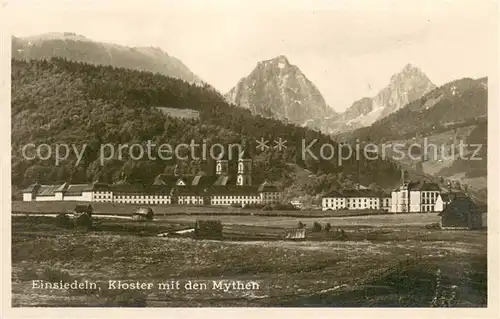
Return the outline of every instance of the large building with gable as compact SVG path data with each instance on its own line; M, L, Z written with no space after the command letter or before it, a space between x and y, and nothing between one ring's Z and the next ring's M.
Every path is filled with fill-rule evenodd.
M43 185L36 183L23 190L23 201L68 201L105 202L135 204L160 205L176 204L181 205L194 205L201 206L205 205L222 206L242 206L254 204L275 204L281 202L281 193L275 185L265 182L259 185L253 185L252 176L252 160L242 153L237 162L237 169L235 173L229 172L229 160L221 159L216 162L214 175L199 174L195 175L170 175L162 174L157 177L152 185L106 184L101 183L83 184L73 184L63 183L55 185Z
M334 191L327 194L322 198L322 211L331 210L363 210L367 209L372 210L388 210L390 206L390 199L389 195L383 192L369 189L363 189L360 188L356 189L347 189L338 191Z

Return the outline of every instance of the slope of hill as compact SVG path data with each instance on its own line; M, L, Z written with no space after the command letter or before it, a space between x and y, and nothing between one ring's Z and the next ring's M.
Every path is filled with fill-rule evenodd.
M129 47L108 43L95 42L81 35L73 33L58 33L54 32L25 38L19 38L13 37L12 42L12 58L21 59L49 59L53 57L59 57L80 62L84 62L99 65L109 65L143 71L156 72L192 83L199 83L203 82L178 59L163 52L160 48L148 47Z
M157 145L167 143L174 147L182 143L207 141L208 148L215 143L226 145L246 141L248 148L254 159L254 181L270 180L277 181L287 188L293 179L290 175L289 162L307 169L317 176L323 176L322 184L309 188L325 192L333 184L325 183L326 179L343 181L353 177L358 168L354 157L339 164L337 154L331 159L314 159L309 156L302 158L302 141L319 140L311 149L317 155L322 144L327 143L337 146L330 137L308 129L253 115L249 110L229 105L219 93L207 86L191 85L183 81L158 74L72 62L58 58L49 60L12 61L12 185L21 187L37 181L47 183L65 180L75 183L99 180L103 182L114 182L124 177L132 183L151 184L158 174L171 171L179 160L150 159L146 155L143 160L134 160L124 154L123 158L110 160L101 165L99 155L101 145L109 143L113 145L151 142ZM82 161L77 165L74 153L57 167L52 160L29 160L22 157L21 149L26 143L66 144L73 145L80 150L84 143L86 147ZM400 173L393 163L381 160L369 160L361 158L359 164L363 184L378 182L391 188L398 179ZM280 151L271 149L261 153L255 149L256 142L262 138L271 141L281 137L287 140L286 149ZM201 169L209 173L213 171L214 164L208 156L207 160L182 161L192 172ZM161 113L161 107L184 109L190 109L199 113L196 118L173 117Z
M329 108L321 94L314 84L302 73L298 67L289 63L288 59L284 56L279 56L270 60L260 61L252 72L247 76L241 79L226 95L228 101L239 106L249 109L255 114L277 119L291 123L301 125L315 119L322 119L333 114L333 110Z

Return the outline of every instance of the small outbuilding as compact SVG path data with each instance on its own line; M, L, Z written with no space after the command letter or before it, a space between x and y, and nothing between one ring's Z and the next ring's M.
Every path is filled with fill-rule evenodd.
M439 214L440 218L440 227L443 229L479 229L483 228L483 214L476 204L467 196L454 197L447 206Z
M148 207L140 207L132 214L132 218L137 221L152 221L154 218L154 212L152 208Z
M306 229L304 228L296 228L298 229L294 229L286 231L285 235L285 239L294 240L304 240L306 236Z

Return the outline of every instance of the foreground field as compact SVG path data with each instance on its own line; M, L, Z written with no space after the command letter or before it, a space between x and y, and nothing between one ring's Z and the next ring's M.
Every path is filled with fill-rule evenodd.
M290 228L296 227L299 221L304 222L310 226L316 221L324 224L329 223L334 226L423 226L439 222L439 217L437 213L420 213L418 214L400 214L396 215L392 214L376 216L331 217L306 218L302 217L278 217L244 216L204 216L203 219L215 219L219 220L224 224L230 224L251 225L277 227ZM193 222L200 218L199 216L184 216L159 216L157 220L173 222Z
M343 241L218 241L149 237L106 231L83 232L75 230L63 230L31 217L19 218L13 217L12 263L13 267L13 306L274 306L429 306L434 302L441 305L449 301L451 306L486 306L486 232L432 230L421 227L388 227L369 230L357 227L349 229L351 233L366 231L375 235L372 240L351 238ZM151 283L179 281L182 289L163 290L156 288L146 291L108 290L108 280L138 281ZM33 289L32 280L59 281L85 280L98 283L100 290L49 290ZM210 289L212 281L228 281L254 282L260 287L250 290L224 289ZM208 290L187 290L182 288L189 281L208 284ZM162 222L163 227L175 227L181 225ZM436 285L436 277L440 278L441 285Z

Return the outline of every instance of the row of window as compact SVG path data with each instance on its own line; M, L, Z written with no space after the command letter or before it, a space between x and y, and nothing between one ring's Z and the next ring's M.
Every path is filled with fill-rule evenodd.
M428 197L426 198L437 198L438 196L438 192L422 192L422 197L424 198Z
M346 201L350 203L376 203L379 201L376 199L370 199L368 202L368 199L360 200L350 199ZM344 202L344 200L342 199L337 199L336 198L335 203ZM326 199L327 203L333 203L333 200L331 199Z
M260 197L258 196L210 196L214 199L260 199Z
M172 202L168 199L169 200L140 200L122 199L117 199L116 202L119 203L123 203L142 204L169 204Z
M434 205L423 205L422 207L422 211L425 212L433 212L434 210Z
M423 198L422 200L422 204L434 204L436 201L436 199L434 198Z
M161 199L170 198L170 196L168 195L116 195L115 198L118 199Z
M257 203L260 201L257 199L253 200L248 200L238 201L220 200L212 200L211 203L213 205L224 205L237 204L235 203L242 204L248 204Z
M203 205L204 202L203 199L188 199L182 200L184 199L179 199L178 202L179 204L196 205Z

